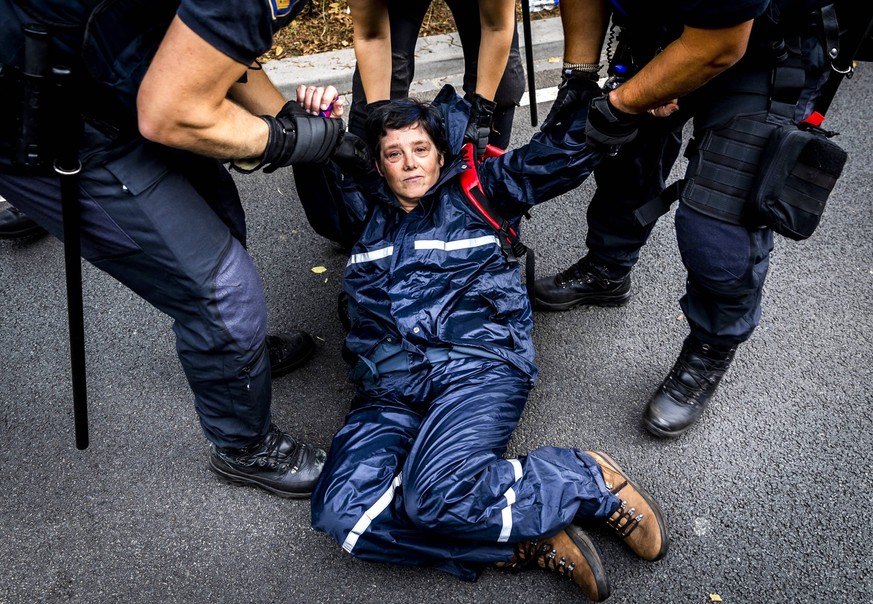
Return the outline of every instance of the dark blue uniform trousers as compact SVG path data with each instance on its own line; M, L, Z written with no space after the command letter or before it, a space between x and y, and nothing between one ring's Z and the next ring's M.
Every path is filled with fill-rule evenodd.
M668 118L645 117L635 141L623 146L617 156L605 159L594 173L598 188L587 211L588 231L586 243L592 256L613 265L629 268L634 265L655 224L641 226L632 213L662 190L680 151L683 124L693 118L693 137L699 141L707 130L724 125L737 114L759 112L768 109L770 70L755 66L755 60L743 61L679 102L680 111ZM773 233L768 229L751 229L707 216L680 202L675 215L676 234L681 257L688 274L686 293L679 302L693 332L700 340L715 345L733 345L747 340L760 321L762 292L769 265L769 255L773 245ZM687 174L694 174L699 157L691 144Z
M222 447L244 447L262 438L270 424L271 384L265 342L267 314L262 284L249 255L244 249L245 231L243 211L235 185L226 169L216 160L174 153L164 148L140 141L125 156L109 161L86 160L80 183L82 229L81 234L82 256L173 318L178 355L194 394L199 420L208 440ZM60 239L63 235L58 179L0 175L0 194Z
M418 566L431 566L471 581L477 577L484 564L512 559L513 543L553 535L576 519L608 517L618 506L617 498L607 490L595 460L578 449L544 447L516 459L503 459L507 444L523 410L530 389L529 378L504 362L473 358L440 362L428 370L384 373L378 381L360 386L344 425L334 437L325 467L311 499L312 527L332 535L350 554L366 560Z

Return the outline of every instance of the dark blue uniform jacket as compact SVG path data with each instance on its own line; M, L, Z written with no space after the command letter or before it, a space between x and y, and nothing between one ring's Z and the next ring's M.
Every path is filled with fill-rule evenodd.
M443 117L450 152L438 181L411 213L404 212L384 181L375 171L365 178L347 178L334 162L322 169L309 166L294 169L300 199L314 228L321 234L346 246L352 252L344 274L343 290L348 294L351 326L344 349L344 357L352 366L352 381L361 381L361 371L401 348L411 371L452 350L451 355L499 358L535 380L536 372L531 336L532 314L527 294L520 278L520 267L503 253L494 230L475 212L459 185L459 174L468 168L459 155L470 106L447 85L433 102ZM520 217L534 205L572 190L588 176L602 155L586 146L584 133L587 109L583 106L568 120L547 132L537 132L529 143L496 158L485 159L477 168L482 189L502 216L517 225Z

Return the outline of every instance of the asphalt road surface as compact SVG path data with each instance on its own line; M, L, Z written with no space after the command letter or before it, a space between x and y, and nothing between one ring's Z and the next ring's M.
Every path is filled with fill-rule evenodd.
M873 564L870 559L873 354L873 236L871 123L873 119L873 67L867 66L841 90L827 121L851 156L817 233L804 243L778 238L766 287L763 321L751 340L743 346L701 423L678 441L658 441L641 429L641 414L648 397L672 365L688 329L677 303L685 282L670 217L661 219L633 274L635 295L627 307L536 315L535 334L541 376L509 449L514 456L544 445L603 449L658 498L669 520L673 545L666 559L656 563L641 562L607 533L593 533L613 585L612 603L706 603L715 593L726 603L856 603L873 601ZM62 251L58 241L44 239L31 243L0 242L0 348L3 360L0 394L0 604L47 602L114 603L192 602L408 603L585 601L576 588L558 577L535 571L515 575L488 569L477 583L464 583L434 570L379 565L352 560L335 542L309 528L309 504L221 483L206 468L207 449L174 348L170 320L90 265L83 265L91 445L85 452L74 447ZM237 178L248 213L250 250L264 279L272 329L302 328L316 336L320 348L312 363L274 384L274 420L303 440L325 447L342 423L351 393L339 354L343 334L334 310L344 258L308 228L296 197L291 170ZM565 267L580 257L585 233L585 208L594 188L592 182L537 210L524 227L525 241L536 251L541 276ZM526 109L518 110L513 144L524 142L532 133Z

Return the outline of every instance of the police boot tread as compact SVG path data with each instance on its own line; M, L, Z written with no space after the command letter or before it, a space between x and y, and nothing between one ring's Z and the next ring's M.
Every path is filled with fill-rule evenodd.
M222 479L232 484L260 487L282 497L293 498L308 497L314 488L323 467L326 455L323 450L298 442L292 437L272 424L268 433L257 445L243 449L224 449L213 446L209 461L209 469Z
M631 297L631 279L629 270L622 268L612 268L594 261L585 256L572 266L554 276L537 279L534 285L534 308L538 310L553 311L569 310L580 305L591 305L609 307L625 305Z
M664 438L675 438L687 431L700 417L714 394L736 351L737 346L719 348L700 342L696 337L689 335L684 342L681 352L671 371L648 402L644 423L647 430L656 436Z
M651 561L659 560L666 554L669 544L665 520L659 506L649 494L634 483L613 459L603 452L587 451L600 467L607 489L619 498L619 506L605 522L640 558Z
M585 593L588 598L596 602L604 601L610 594L611 590L608 578L599 555L593 543L580 528L571 525L553 536L524 542L517 543L513 559L507 563L498 563L497 566L517 572L536 566L547 571L556 573L573 581Z

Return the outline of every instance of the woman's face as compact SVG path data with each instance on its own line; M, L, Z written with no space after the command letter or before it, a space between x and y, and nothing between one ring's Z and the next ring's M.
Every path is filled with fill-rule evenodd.
M377 165L379 172L386 180L388 185L406 211L410 211L417 206L422 196L437 182L443 162L443 158L432 139L418 123L402 129L389 129L380 141Z

